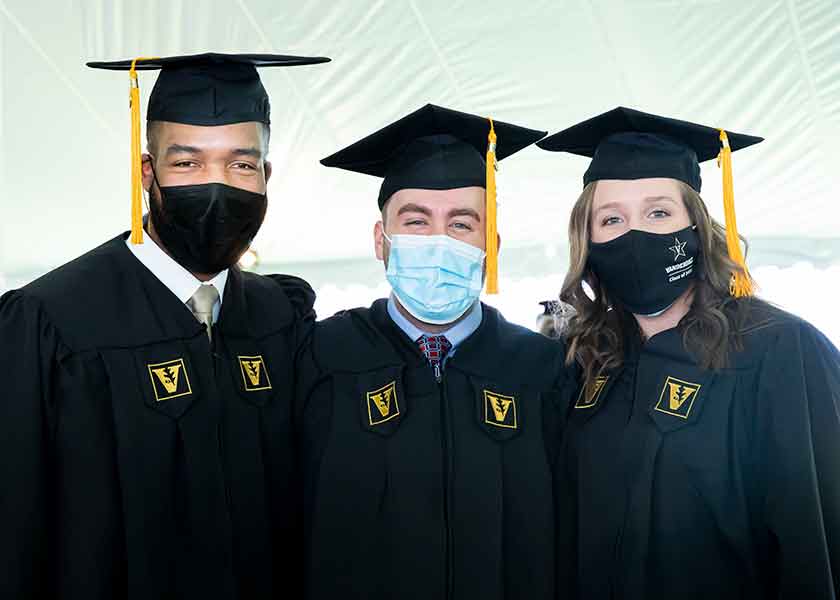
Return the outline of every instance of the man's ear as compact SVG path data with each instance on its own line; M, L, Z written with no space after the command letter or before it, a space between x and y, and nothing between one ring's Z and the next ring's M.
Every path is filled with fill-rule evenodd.
M153 184L154 183L154 179L152 163L153 158L147 153L143 153L141 156L141 162L142 184L144 189L148 192Z
M264 170L265 178L266 184L270 178L273 171L273 167L271 162L266 160L264 163Z
M380 220L375 224L373 232L374 238L374 246L376 258L381 261L384 261L385 255L385 250L384 246L385 242L383 222Z

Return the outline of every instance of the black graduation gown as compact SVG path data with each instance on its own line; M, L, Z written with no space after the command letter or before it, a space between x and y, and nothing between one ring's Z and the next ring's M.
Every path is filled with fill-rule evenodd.
M440 384L418 348L387 315L387 300L377 300L370 309L349 310L317 324L300 360L300 396L296 408L304 469L307 598L322 600L338 598L393 599L541 599L554 598L554 532L552 474L562 416L575 389L566 383L562 344L506 322L496 310L483 305L483 322L446 363Z
M205 331L185 306L130 253L122 235L0 300L0 500L0 598L57 597L75 599L269 598L294 597L300 529L290 422L295 342L312 320L313 293L306 283L294 277L271 279L230 269L212 352Z
M744 350L733 354L730 367L716 372L701 369L684 348L677 328L658 334L629 356L621 371L610 373L593 394L580 394L569 414L559 484L560 512L575 535L561 543L560 577L576 586L576 598L589 599L835 599L840 593L840 354L817 329L791 315L768 307L769 319L756 319L744 337Z

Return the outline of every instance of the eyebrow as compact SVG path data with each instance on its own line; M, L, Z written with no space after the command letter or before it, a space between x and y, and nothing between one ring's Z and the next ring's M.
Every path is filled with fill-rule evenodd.
M250 147L248 148L238 148L231 151L231 154L235 156L244 156L251 157L259 161L262 157L262 151L255 147Z
M609 202L602 205L597 208L596 213L600 212L606 209L614 209L621 208L621 203L619 202L613 201L615 202Z
M665 195L660 196L651 196L643 198L645 203L651 203L661 201L667 201L676 204L676 201L672 197ZM622 208L622 203L617 201L609 202L599 206L595 212L600 212L606 209L618 209Z
M482 222L478 213L478 212L473 209L467 208L457 208L452 210L448 214L448 218L452 218L460 216L464 216L471 217L478 222Z
M401 215L407 213L419 213L427 216L431 216L432 212L429 208L416 204L412 203L408 203L399 208L397 215Z
M165 154L168 156L174 154L199 154L202 152L200 148L193 146L178 144L171 144L167 149Z
M172 144L167 148L166 153L167 157L174 154L190 154L195 155L200 154L203 152L201 148L193 146L180 144ZM243 157L251 157L257 160L262 159L262 152L258 148L252 147L247 148L236 148L232 150L229 155Z

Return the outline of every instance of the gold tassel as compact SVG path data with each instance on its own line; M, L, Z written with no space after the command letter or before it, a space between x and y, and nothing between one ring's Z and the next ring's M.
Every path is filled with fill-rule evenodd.
M131 227L130 240L132 244L143 244L142 207L142 189L141 138L140 105L140 99L138 77L135 69L137 61L150 60L150 58L138 57L133 60L129 72L130 81L131 145Z
M720 130L720 139L722 146L718 159L718 166L722 169L723 187L723 199L725 214L725 224L729 257L739 266L732 274L730 285L730 295L739 298L753 295L754 291L753 283L746 265L745 258L742 252L739 234L737 228L734 200L734 192L731 155L731 151L727 134L724 130Z
M497 169L496 150L496 143L497 139L492 118L488 118L490 125L490 130L488 136L488 146L486 158L486 294L498 294L498 246L497 223L497 199L495 173Z

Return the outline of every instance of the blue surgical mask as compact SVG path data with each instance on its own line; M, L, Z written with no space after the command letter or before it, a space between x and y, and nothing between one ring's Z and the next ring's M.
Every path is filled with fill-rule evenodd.
M401 305L414 317L423 322L433 324L445 324L453 322L466 313L479 297L483 286L483 268L485 253L480 249L445 235L395 235L389 238L386 234L385 238L390 242L386 277Z

